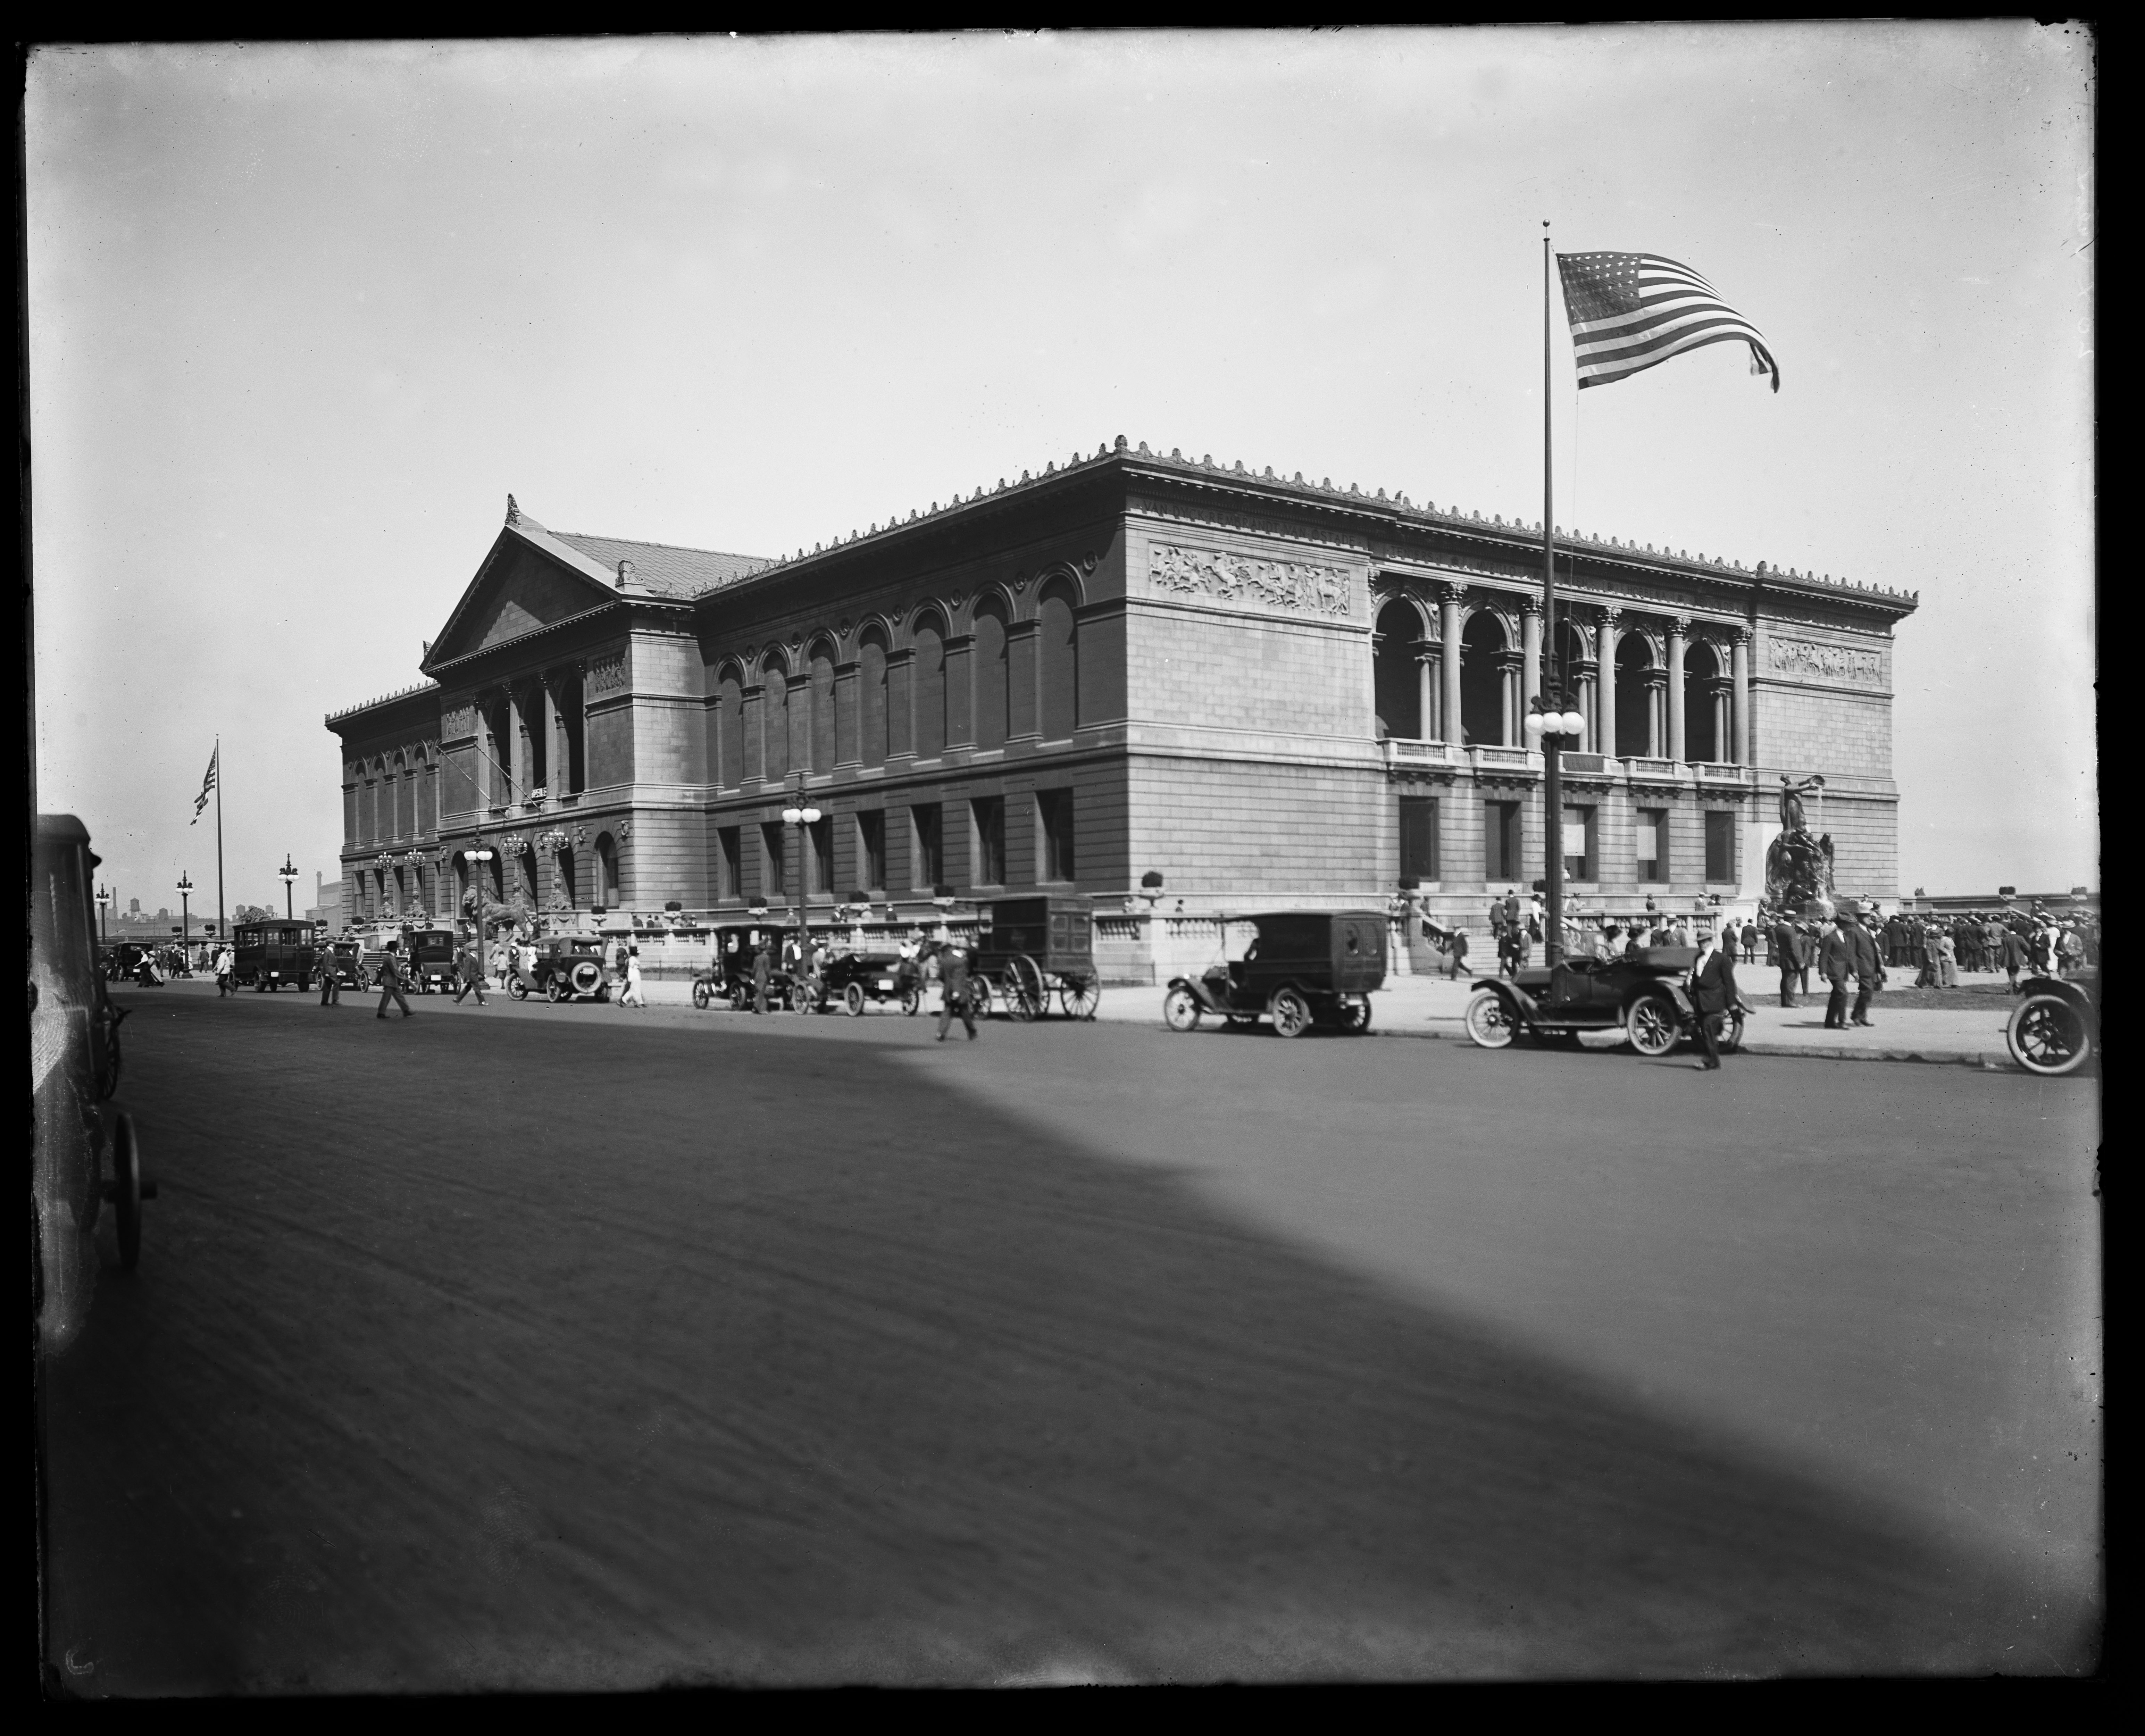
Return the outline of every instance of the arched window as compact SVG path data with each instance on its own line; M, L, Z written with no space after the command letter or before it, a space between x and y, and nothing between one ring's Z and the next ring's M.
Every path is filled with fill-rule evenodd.
M1045 587L1038 603L1038 722L1042 739L1048 742L1071 739L1077 724L1077 622L1072 594L1061 579Z
M887 647L883 634L875 628L867 629L861 640L859 662L860 759L865 766L884 765L889 752L889 724Z
M974 631L972 656L974 703L974 739L978 749L1003 749L1009 731L1009 696L1007 619L1003 603L994 596L979 601L973 614Z
M1643 634L1633 632L1622 634L1615 655L1616 677L1616 749L1620 756L1659 757L1660 749L1655 733L1655 701L1650 674L1654 667L1650 647Z
M1374 640L1374 686L1376 734L1380 739L1422 739L1421 654L1421 619L1411 603L1396 599L1386 604L1377 617Z
M834 664L829 647L823 641L813 648L809 664L810 717L809 765L814 773L831 773L837 758L835 683Z
M1690 644L1685 655L1685 756L1689 762L1709 762L1719 760L1721 731L1717 728L1716 699L1724 688L1719 658L1712 647L1701 640Z
M597 902L609 909L616 908L620 899L620 878L615 842L609 832L599 835L595 843L597 876Z
M1510 645L1499 618L1486 609L1479 609L1469 618L1462 634L1461 710L1464 741L1466 745L1504 745L1505 708L1501 662Z
M946 686L943 624L934 617L928 617L916 627L913 686L913 749L918 759L935 759L943 755L946 740Z
M768 656L762 666L761 685L763 758L762 780L778 783L786 778L789 769L789 722L788 714L788 672L785 661L779 654Z

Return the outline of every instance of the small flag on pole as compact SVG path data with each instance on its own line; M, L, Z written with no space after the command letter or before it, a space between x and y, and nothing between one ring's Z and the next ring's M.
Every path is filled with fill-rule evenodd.
M1779 369L1758 329L1724 301L1710 282L1687 266L1663 256L1640 253L1595 252L1558 256L1558 263L1582 389L1620 381L1690 350L1715 343L1738 341L1749 344L1753 374L1770 375L1773 391L1779 390Z
M197 822L206 808L216 786L220 745L212 751L212 759L207 769L202 789L197 799L195 816L190 825Z

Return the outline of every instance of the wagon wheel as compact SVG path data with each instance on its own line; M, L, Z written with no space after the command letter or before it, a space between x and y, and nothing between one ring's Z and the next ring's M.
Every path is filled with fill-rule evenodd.
M1200 1022L1203 1009L1197 997L1187 988L1176 987L1170 990L1165 997L1164 1011L1165 1023L1171 1030L1182 1032L1195 1030Z
M1652 1059L1665 1057L1675 1048L1681 1036L1680 1015L1675 1005L1663 995L1646 992L1635 999L1626 1013L1626 1035L1632 1047L1640 1054Z
M2091 1035L2078 1009L2063 996L2046 992L2028 996L2015 1011L2006 1029L2007 1042L2016 1061L2030 1072L2051 1077L2066 1074L2083 1065L2091 1053Z
M1470 1002L1464 1014L1464 1025L1470 1040L1479 1047L1499 1050L1511 1044L1515 1031L1505 1001L1494 989L1478 991Z
M114 1203L118 1246L122 1269L130 1272L137 1268L140 1249L141 1211L144 1193L140 1150L131 1116L121 1112L116 1117L112 1139L113 1181L107 1185L107 1195Z
M1059 992L1062 1008L1067 1017L1091 1021L1095 1017L1100 1004L1099 976L1063 978Z
M1016 1021L1028 1022L1047 1012L1047 992L1040 969L1032 958L1024 954L1013 957L1005 975L1008 1011Z
M1269 1008L1276 1033L1284 1037L1293 1038L1300 1037L1311 1028L1314 1018L1309 1004L1300 991L1285 987L1276 992Z
M860 1017L865 1010L866 997L865 990L860 982L853 982L846 986L844 995L844 1004L848 1015L853 1017Z
M969 977L968 990L968 1006L973 1017L984 1020L991 1016L992 992L989 979L979 975L973 975Z

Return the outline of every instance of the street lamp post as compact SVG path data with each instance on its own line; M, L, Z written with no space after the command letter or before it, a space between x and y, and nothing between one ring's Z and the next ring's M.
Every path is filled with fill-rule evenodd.
M294 921L293 888L299 873L293 865L290 853L286 852L286 863L276 873L285 884L286 898L286 921Z
M182 967L191 977L190 968L185 965L190 938L190 919L188 902L193 886L189 877L184 871L175 888L182 898Z
M821 818L821 812L817 807L806 805L806 773L801 770L797 774L796 803L783 810L782 820L797 828L799 843L798 859L799 959L803 960L809 946L808 908L809 883L808 866L809 850L809 828Z
M1562 885L1564 866L1560 753L1567 745L1575 744L1585 729L1585 718L1575 709L1569 709L1560 683L1549 684L1523 723L1527 735L1540 741L1545 759L1544 783L1545 860L1545 963L1554 967L1563 958ZM1553 634L1554 614L1545 615ZM1552 657L1556 640L1551 637ZM1553 588L1549 594L1553 609Z
M98 887L94 896L100 913L100 943L108 947L108 935L106 925L106 913L115 896L108 885Z
M483 945L483 916L485 893L481 882L487 864L493 859L494 853L489 848L482 847L480 838L475 846L464 850L461 853L469 868L470 893L477 968L480 973L486 968Z

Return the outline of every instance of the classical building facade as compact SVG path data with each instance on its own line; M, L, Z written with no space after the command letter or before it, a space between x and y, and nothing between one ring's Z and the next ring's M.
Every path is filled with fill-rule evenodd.
M1833 836L1841 892L1896 896L1896 792L1890 766L1892 634L1912 595L1582 535L1560 536L1556 640L1544 630L1539 528L1127 446L1117 446L774 561L548 530L515 507L421 663L422 684L326 719L343 744L345 906L351 918L455 907L466 883L460 852L483 821L495 894L540 912L819 908L868 894L883 921L923 918L937 888L965 899L1053 888L1095 894L1107 951L1154 956L1142 923L1206 919L1230 907L1381 903L1406 885L1434 915L1478 918L1490 893L1543 875L1542 762L1521 727L1533 699L1560 669L1589 727L1566 766L1560 838L1574 903L1584 912L1750 902L1781 774L1828 780L1812 824ZM781 820L800 783L823 818L802 833Z

